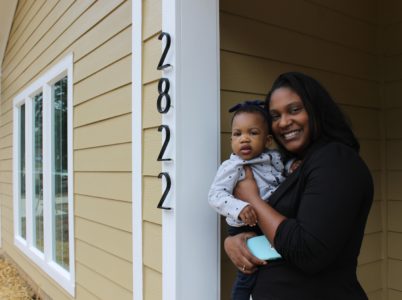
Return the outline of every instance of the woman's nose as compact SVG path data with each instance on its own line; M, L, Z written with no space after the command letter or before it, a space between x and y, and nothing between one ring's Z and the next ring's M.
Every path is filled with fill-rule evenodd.
M291 118L290 118L286 115L282 115L279 121L279 126L282 128L288 127L291 123Z

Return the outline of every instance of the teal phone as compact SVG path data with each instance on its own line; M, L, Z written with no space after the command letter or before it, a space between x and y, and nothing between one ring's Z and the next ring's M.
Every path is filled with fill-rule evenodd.
M275 250L268 240L263 234L262 236L258 236L250 238L247 241L247 245L251 253L258 258L264 260L273 260L280 259L281 255Z

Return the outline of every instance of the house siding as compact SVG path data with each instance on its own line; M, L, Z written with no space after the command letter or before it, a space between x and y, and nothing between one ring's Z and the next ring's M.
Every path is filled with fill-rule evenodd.
M156 108L156 100L158 96L157 85L162 73L156 69L162 52L162 46L161 42L158 38L162 28L162 0L143 0L142 36L143 44L142 87L143 97L142 95L143 159L143 193L142 204L143 222L142 226L143 230L143 296L144 300L157 300L162 299L162 214L161 210L156 208L162 193L161 179L158 179L158 175L162 170L162 164L156 160L162 145L162 137L160 132L158 132L158 128L162 123L162 119Z
M402 44L401 40L402 28L402 6L400 2L388 0L381 3L381 28L383 47L382 57L383 67L383 81L384 115L386 160L386 180L384 189L384 193L388 200L386 209L387 215L387 249L386 254L388 262L387 265L387 275L388 297L391 300L402 299L402 200L402 160L401 156L402 150L402 103L401 99L402 93Z
M328 89L342 108L351 119L354 130L361 144L361 155L367 163L374 177L376 188L375 201L371 210L359 259L358 274L361 283L371 299L382 299L385 286L383 281L385 263L383 256L385 241L383 214L384 199L379 191L383 176L381 115L380 94L380 81L378 63L376 1L350 3L350 1L299 1L295 0L275 1L260 1L250 6L240 0L228 1L224 0L220 2L221 60L221 138L222 160L226 159L230 153L230 116L227 112L229 107L246 99L263 99L274 79L281 73L288 71L301 71L319 79ZM222 258L222 299L228 299L234 269L224 252Z
M2 245L4 250L49 297L60 300L73 298L16 248L13 241L12 166L12 108L13 98L59 60L69 53L73 53L74 59L73 89L74 115L73 119L74 179L75 259L76 299L132 299L131 167L131 1L115 0L90 1L50 0L46 1L19 1L3 63L0 128L0 189L2 220Z

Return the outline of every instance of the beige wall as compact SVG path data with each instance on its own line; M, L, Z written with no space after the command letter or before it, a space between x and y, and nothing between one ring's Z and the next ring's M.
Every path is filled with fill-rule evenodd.
M401 98L402 94L402 25L402 5L401 1L389 0L383 2L381 8L381 32L383 36L382 47L383 72L382 73L384 86L383 91L383 103L385 122L385 134L386 142L384 147L386 150L386 172L385 193L387 200L387 262L387 275L388 295L390 300L402 299L402 191L402 155L402 102Z
M0 184L2 212L3 248L51 298L61 300L71 298L67 293L18 250L14 247L13 238L12 177L12 103L15 96L66 54L72 52L74 56L74 142L74 174L76 298L81 299L132 299L131 181L131 1L115 0L92 1L20 0L18 6L3 64L0 128Z
M158 126L162 124L161 114L159 114L156 108L156 100L158 96L157 87L158 81L161 76L161 72L156 70L161 54L161 42L158 38L162 27L161 21L162 21L161 11L162 7L161 0L144 0L143 5L143 103L143 198L143 258L144 300L157 300L162 299L162 217L161 210L156 208L160 198L162 189L161 184L161 180L157 177L161 170L161 163L156 161L161 147L161 133L157 130Z
M222 0L220 5L221 47L221 92L222 110L221 114L222 160L229 156L230 150L229 140L230 132L228 108L233 104L246 99L263 98L273 81L280 73L293 70L305 72L320 80L329 90L336 100L350 117L362 147L361 153L374 176L376 187L375 201L370 214L359 262L358 273L361 282L371 299L381 299L384 288L384 262L383 255L385 240L384 228L382 216L384 203L379 187L381 183L382 165L381 155L382 135L380 124L381 113L380 98L380 83L378 63L376 1L327 1L323 0L305 1L292 0L280 1L255 1L251 4L240 0ZM228 293L232 280L233 268L225 254L222 254L222 299L229 299Z

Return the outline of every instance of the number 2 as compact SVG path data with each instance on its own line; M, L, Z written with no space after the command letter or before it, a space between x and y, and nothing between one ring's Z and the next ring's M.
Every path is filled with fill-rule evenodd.
M160 40L162 40L164 36L165 38L166 36L166 44L164 49L160 60L157 67L157 70L161 70L171 66L170 64L164 64L164 61L168 52L170 48L171 42L171 38L169 34L165 32L161 32L161 33L158 38Z

